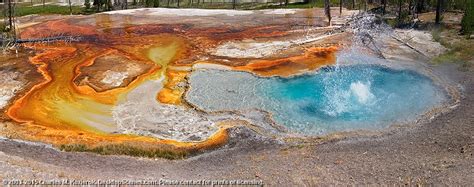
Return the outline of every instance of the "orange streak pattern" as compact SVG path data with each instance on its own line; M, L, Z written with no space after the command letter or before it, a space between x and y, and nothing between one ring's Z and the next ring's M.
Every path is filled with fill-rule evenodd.
M286 58L277 59L271 60L252 60L248 65L234 67L235 70L246 71L252 72L258 75L266 77L271 76L278 76L287 77L296 74L314 70L326 65L334 64L336 58L334 53L337 51L337 47L333 46L331 47L314 47L307 49L303 55L294 56Z
M204 54L207 47L215 46L226 41L247 38L284 36L288 34L282 27L274 26L266 26L235 30L227 28L196 29L183 25L144 25L125 28L126 36L115 36L100 32L94 27L89 25L83 26L71 24L66 20L56 20L33 26L26 29L21 33L21 37L26 38L48 37L62 34L76 36L88 36L96 39L86 42L68 44L60 42L50 45L26 45L26 47L35 49L38 53L29 60L33 64L38 65L37 71L43 75L44 81L36 85L22 97L14 102L7 112L8 117L21 124L9 125L5 133L15 134L18 138L49 143L57 146L67 144L80 144L92 147L116 143L125 143L138 146L149 145L157 147L164 146L170 146L174 149L192 151L216 147L226 142L228 137L226 127L222 126L218 131L207 140L200 142L182 142L141 136L106 133L114 128L111 115L112 107L125 98L127 93L145 81L158 78L162 75L166 76L163 89L157 94L157 98L161 103L176 104L181 104L181 97L185 89L179 86L179 82L184 82L188 72L165 69L169 65L190 65L195 62L198 55ZM73 81L79 76L81 67L93 65L96 58L117 52L124 54L127 58L155 65L146 73L139 76L125 87L121 87L99 92L86 85L78 86ZM237 70L248 71L263 76L288 76L306 71L313 70L328 64L334 63L336 47L323 48L316 47L307 49L304 54L278 59L259 59L251 60L245 65L233 67ZM109 28L107 32L120 32ZM171 56L165 58L166 54Z

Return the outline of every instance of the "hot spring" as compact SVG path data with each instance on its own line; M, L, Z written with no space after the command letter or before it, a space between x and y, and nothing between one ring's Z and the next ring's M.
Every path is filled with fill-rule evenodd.
M189 80L191 87L186 96L187 101L206 111L233 111L259 109L270 112L274 121L280 125L284 126L291 132L315 135L319 135L337 131L344 131L360 129L380 129L395 123L402 123L413 120L434 106L441 104L445 98L444 92L428 77L412 70L398 70L379 65L361 65L355 65L324 68L317 72L289 78L274 77L268 78L258 77L250 73L234 71L214 70L199 70L192 73Z

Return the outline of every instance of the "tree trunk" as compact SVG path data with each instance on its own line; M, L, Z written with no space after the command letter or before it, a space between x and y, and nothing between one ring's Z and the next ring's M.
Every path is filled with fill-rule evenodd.
M436 18L435 23L439 25L441 20L441 10L442 0L437 0L436 13Z
M356 0L352 0L352 9L355 9Z
M342 10L343 4L343 0L340 0L339 4L340 2L340 10L339 8L340 12L341 17L342 15Z
M100 5L101 1L100 3L101 0L94 0L93 3L94 7L95 5L97 9L96 10L98 13L100 10Z
M324 0L325 11L325 15L326 15L328 19L329 25L329 26L333 25L331 24L331 20L330 5L330 1L328 0Z
M68 0L69 8L71 16L72 14L72 9L71 0Z
M383 13L382 11L383 15L385 15L386 11L387 0L383 0Z
M413 7L412 9L413 5L413 0L407 0L409 1L408 12L409 15L412 15L412 11Z
M236 9L236 0L233 0L233 9Z
M180 0L177 0L177 6L179 9L180 5Z
M9 30L10 31L14 30L14 17L13 13L12 0L8 0L8 8L7 6L8 12L8 16L7 14L8 18Z
M402 0L399 0L399 5L398 9L399 7L398 14L398 24L401 24L402 14Z
M420 14L421 13L424 11L424 5L425 1L423 0L417 0L416 11L416 13Z

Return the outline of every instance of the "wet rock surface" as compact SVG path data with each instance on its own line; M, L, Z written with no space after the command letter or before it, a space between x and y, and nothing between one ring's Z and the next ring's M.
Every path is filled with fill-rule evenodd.
M108 55L97 57L91 65L82 67L79 69L80 73L75 80L75 84L80 86L87 85L93 88L99 92L121 87L125 87L138 76L143 74L150 70L153 66L152 64L135 60L129 59L125 56L118 54L111 54Z
M240 128L231 131L232 137L229 145L211 152L179 161L142 159L120 156L102 156L86 153L64 153L42 146L28 145L8 140L0 140L0 151L7 157L2 157L1 167L14 167L11 161L17 158L28 161L30 165L23 165L14 172L1 173L0 177L5 178L20 176L16 173L33 168L41 168L35 178L42 178L47 174L59 174L63 177L79 179L160 179L253 179L260 180L269 185L298 185L371 184L397 184L401 185L434 184L467 185L473 183L472 165L473 167L474 123L474 77L472 73L457 72L455 82L461 84L465 87L463 98L460 105L453 111L442 115L430 122L413 127L402 128L387 134L374 136L349 138L321 143L309 143L296 146L282 145L272 140L268 141L263 140L252 131ZM29 178L25 171L25 178Z

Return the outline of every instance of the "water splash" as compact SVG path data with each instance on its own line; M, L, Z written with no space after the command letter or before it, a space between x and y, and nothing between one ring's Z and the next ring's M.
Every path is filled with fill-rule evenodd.
M256 77L249 73L214 70L200 71L194 72L190 78L191 88L186 97L189 102L208 111L239 110L249 110L253 108L257 108L271 112L273 118L277 123L285 126L292 131L310 134L323 134L331 132L358 129L375 129L382 128L394 123L404 122L414 119L420 114L442 102L445 98L444 93L427 77L410 70L396 70L377 65L353 65L351 66L341 66L327 70L322 70L317 73L289 78L266 78Z
M364 83L360 82L362 81L359 81L351 83L350 87L352 94L354 94L359 102L359 103L363 104L367 104L369 101L373 100L374 96L371 92L370 90L370 86L371 86L370 82Z
M350 20L352 20L349 25L350 30L353 34L351 45L346 50L354 52L355 51L359 53L369 50L371 53L376 54L379 58L384 58L384 57L380 49L380 47L384 41L384 37L391 35L393 33L393 29L374 14L366 13L361 13L355 16Z

